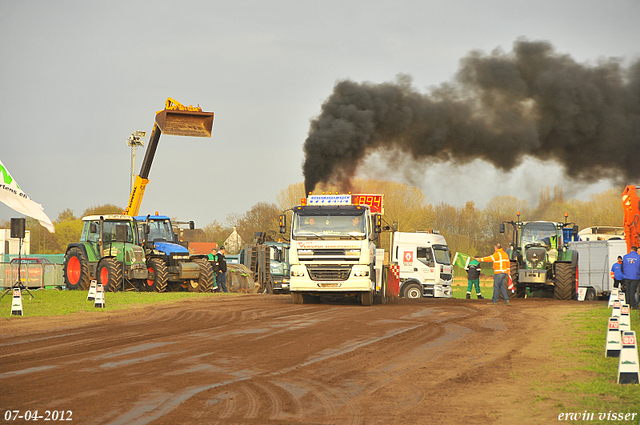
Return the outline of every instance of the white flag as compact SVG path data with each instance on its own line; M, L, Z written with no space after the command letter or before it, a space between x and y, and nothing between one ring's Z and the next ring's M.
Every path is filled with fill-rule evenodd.
M19 187L17 183L10 174L2 162L0 160L0 201L16 211L23 214L38 220L42 226L46 228L49 232L54 233L55 229L51 221L44 212L42 205L31 200Z

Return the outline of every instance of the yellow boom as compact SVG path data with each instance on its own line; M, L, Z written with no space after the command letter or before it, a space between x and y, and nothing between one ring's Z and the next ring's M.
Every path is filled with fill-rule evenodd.
M167 98L164 110L157 112L153 129L141 168L140 174L136 176L135 182L129 200L125 214L131 216L138 215L146 186L149 182L148 176L158 143L161 134L194 137L211 137L214 116L213 112L203 112L199 106L185 106L171 98Z

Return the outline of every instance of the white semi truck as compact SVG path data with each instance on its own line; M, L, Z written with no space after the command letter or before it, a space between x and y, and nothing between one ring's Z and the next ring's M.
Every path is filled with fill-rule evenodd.
M373 305L374 297L384 301L384 288L376 278L376 248L374 243L380 232L380 215L371 213L371 206L364 204L353 204L352 195L310 195L302 205L293 208L290 239L290 291L293 303L297 304L316 301L320 296L333 297L342 297L349 296L358 298L363 305L368 306ZM285 233L286 225L285 216L281 216L280 231Z
M439 297L452 298L453 268L450 261L449 250L444 236L431 231L415 232L416 233L398 232L394 233L391 261L396 262L399 266L399 273L400 281L399 294L406 298Z

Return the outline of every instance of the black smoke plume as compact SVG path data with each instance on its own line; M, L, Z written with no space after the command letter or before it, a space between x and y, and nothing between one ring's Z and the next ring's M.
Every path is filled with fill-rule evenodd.
M448 162L459 164L482 159L505 171L513 169L526 157L559 161L568 177L586 183L609 177L619 183L640 179L640 60L625 68L619 59L600 60L596 65L579 64L569 56L556 53L550 43L539 41L532 42L521 39L515 42L512 52L496 50L489 55L474 51L463 58L454 83L443 85L424 95L412 88L410 77L402 76L395 82L378 84L344 81L337 83L332 94L322 106L321 114L311 122L310 132L304 144L305 160L303 167L306 192L312 191L318 183L331 183L346 188L367 155L375 150L402 151L421 163Z

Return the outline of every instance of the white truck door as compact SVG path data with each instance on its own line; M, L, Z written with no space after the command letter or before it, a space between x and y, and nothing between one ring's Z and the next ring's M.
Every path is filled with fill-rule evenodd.
M435 271L436 273L435 264L432 248L430 247L416 247L416 258L414 262L414 271L418 274L420 278L423 283L428 282L435 282Z

